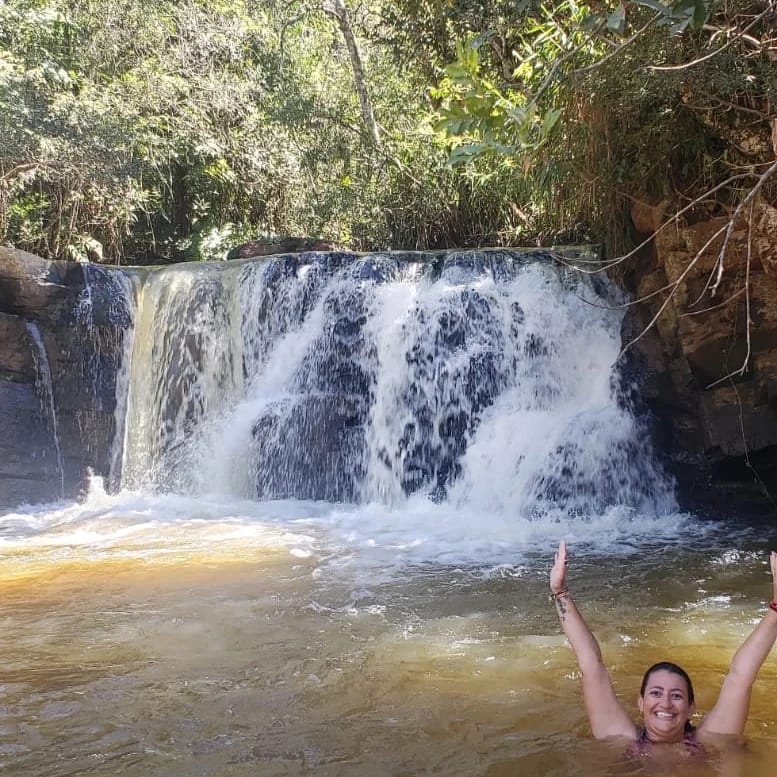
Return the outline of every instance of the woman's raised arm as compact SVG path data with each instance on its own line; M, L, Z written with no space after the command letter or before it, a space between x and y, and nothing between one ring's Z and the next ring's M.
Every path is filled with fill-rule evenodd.
M583 693L585 706L594 737L599 739L617 736L636 738L637 728L615 694L609 673L603 662L599 644L577 608L568 589L566 578L568 563L566 544L562 539L555 555L555 561L550 574L550 587L562 628L574 651L583 677Z
M748 714L752 686L761 667L777 639L777 611L770 606L763 618L734 655L729 671L725 678L716 704L703 720L698 729L698 734L742 735ZM772 605L777 599L777 553L771 551L770 562L772 578Z

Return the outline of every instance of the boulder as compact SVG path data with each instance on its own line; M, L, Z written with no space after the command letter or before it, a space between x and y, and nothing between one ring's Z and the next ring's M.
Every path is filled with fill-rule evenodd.
M113 284L95 279L105 272L112 278L123 271L107 269L91 274L89 264L46 260L25 252L0 246L0 507L41 502L64 496L74 496L84 487L90 471L107 477L115 429L116 377L124 353L124 335L133 321L127 310L135 303L125 297L132 283Z

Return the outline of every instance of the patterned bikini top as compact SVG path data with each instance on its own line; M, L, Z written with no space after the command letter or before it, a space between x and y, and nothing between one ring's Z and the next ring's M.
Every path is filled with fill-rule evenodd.
M705 749L703 745L698 739L696 735L696 728L688 722L685 728L684 738L682 742L690 753L704 753ZM634 747L634 753L640 755L645 755L649 750L650 745L655 744L649 739L646 728L642 727L639 731Z

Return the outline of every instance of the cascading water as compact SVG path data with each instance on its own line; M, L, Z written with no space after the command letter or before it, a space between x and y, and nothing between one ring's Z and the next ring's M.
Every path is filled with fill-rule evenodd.
M135 331L136 299L140 282L137 276L83 263L84 286L76 304L75 319L82 327L86 341L81 349L84 359L81 369L84 389L88 394L93 408L102 411L113 409L114 433L107 470L109 486L117 488L120 478L132 352Z
M32 344L32 356L35 369L35 381L36 391L41 404L42 413L46 420L55 449L57 471L59 479L59 490L60 496L64 494L65 473L53 393L52 377L45 345L38 328L34 323L29 322L25 325Z
M662 513L674 508L670 485L659 469L639 424L620 397L614 365L619 351L619 315L580 298L595 293L578 275L527 255L488 251L480 254L414 255L309 255L303 260L290 256L260 262L163 270L151 275L144 286L135 343L124 468L126 485L255 499L289 498L398 505L417 492L461 505L527 516L557 510L588 515L614 505Z

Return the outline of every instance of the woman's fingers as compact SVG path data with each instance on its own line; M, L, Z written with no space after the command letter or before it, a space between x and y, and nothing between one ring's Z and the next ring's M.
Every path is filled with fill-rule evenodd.
M560 590L565 587L568 562L565 540L561 539L558 548L554 555L554 563L550 573L550 583L552 591Z

